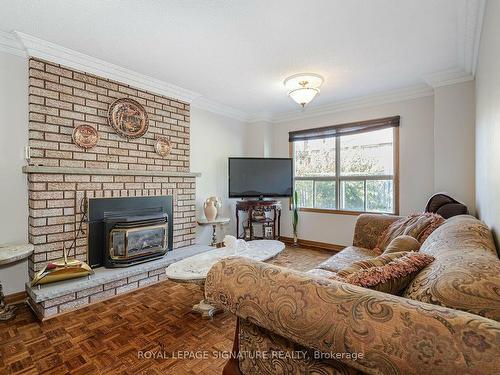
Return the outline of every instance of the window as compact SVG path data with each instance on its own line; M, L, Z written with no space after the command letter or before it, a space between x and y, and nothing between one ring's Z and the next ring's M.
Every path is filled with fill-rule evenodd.
M299 205L303 210L354 213L364 212L385 213L397 213L398 209L397 195L398 135L399 117L366 121L365 122L294 132L290 132L291 148L294 160L294 184L299 197Z

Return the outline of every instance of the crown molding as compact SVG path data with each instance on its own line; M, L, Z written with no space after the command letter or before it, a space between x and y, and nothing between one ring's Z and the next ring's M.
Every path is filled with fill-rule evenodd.
M484 17L486 6L486 0L479 0L477 11L476 24L474 35L474 39L472 47L473 49L471 66L472 70L471 72L473 76L475 76L477 68L478 63L479 55L480 44L483 26Z
M263 113L254 113L248 116L248 118L247 122L251 124L256 123L262 122L266 122L268 123L273 122L273 115L270 113L265 112L267 113L261 112Z
M94 74L106 78L129 84L139 88L187 102L198 108L229 117L241 121L248 121L248 115L244 112L211 100L197 93L163 81L136 72L105 61L44 40L24 33L15 31L11 33L0 30L0 51L23 57L33 57L42 59L66 66L74 69Z
M474 80L474 76L460 68L454 68L446 70L429 74L423 77L423 78L430 87L436 88L449 85L456 84L469 81Z
M339 101L325 105L307 108L303 111L300 110L275 114L272 118L272 123L280 123L294 120L303 119L345 111L369 107L398 102L430 96L434 95L434 90L427 85L423 84L400 89L387 91L361 97Z
M465 72L475 76L476 69L477 65L481 34L486 2L486 0L466 0L463 9L458 15L458 28L459 32L458 39L459 53L458 60Z
M22 57L26 57L27 55L25 50L20 42L16 37L16 36L10 33L0 30L0 52L4 52L10 54Z
M131 70L85 54L76 51L20 32L13 31L24 47L29 57L35 57L57 63L68 67L132 85L138 88L146 90L190 103L196 98L200 96L200 94Z
M244 112L208 99L195 92L183 88L105 61L44 40L16 31L12 34L1 31L0 38L0 47L6 45L11 48L7 52L11 53L15 52L21 56L35 57L57 63L78 70L94 74L106 78L129 84L142 89L190 103L195 107L219 114L241 121L247 121L248 115ZM13 46L18 48L13 50Z
M191 108L192 107L200 109L221 115L243 122L247 122L249 117L247 113L243 111L234 108L214 101L202 96L194 99L191 104Z

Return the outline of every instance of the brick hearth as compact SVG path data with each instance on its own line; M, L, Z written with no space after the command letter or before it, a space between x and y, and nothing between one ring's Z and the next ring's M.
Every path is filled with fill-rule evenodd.
M61 258L63 254L63 244L67 247L72 244L81 215L82 199L86 198L173 195L174 227L173 247L178 248L195 244L195 180L197 175L189 172L190 141L189 134L190 108L188 103L141 90L127 85L37 59L31 59L29 65L29 144L31 151L30 165L23 170L28 176L29 202L29 241L35 245L34 253L29 261L29 273L31 277L49 261ZM113 101L120 98L130 98L142 104L147 112L149 120L149 131L139 139L128 139L118 136L108 122L108 108ZM82 124L89 124L98 130L100 139L96 147L88 150L81 149L72 142L73 129ZM154 152L156 137L167 136L172 143L172 153L164 159ZM82 260L87 260L87 235L79 233L77 237L76 246L72 253Z
M39 288L27 287L29 304L40 320L48 319L62 313L77 309L83 306L111 298L161 281L166 280L165 268L169 265L186 257L198 254L211 249L208 245L193 245L169 252L163 258L125 268L106 269L101 267L95 270L94 274L87 277L44 285Z

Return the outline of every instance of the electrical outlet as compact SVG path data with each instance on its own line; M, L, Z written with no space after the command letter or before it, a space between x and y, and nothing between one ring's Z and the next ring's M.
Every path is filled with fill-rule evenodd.
M29 161L31 158L31 147L29 146L25 146L24 149L24 155L25 159L29 162Z

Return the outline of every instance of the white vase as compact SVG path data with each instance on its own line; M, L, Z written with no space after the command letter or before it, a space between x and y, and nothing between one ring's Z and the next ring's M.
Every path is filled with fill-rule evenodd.
M216 219L217 215L217 211L218 211L214 201L212 200L206 200L204 204L204 210L205 216L208 221L213 221Z

